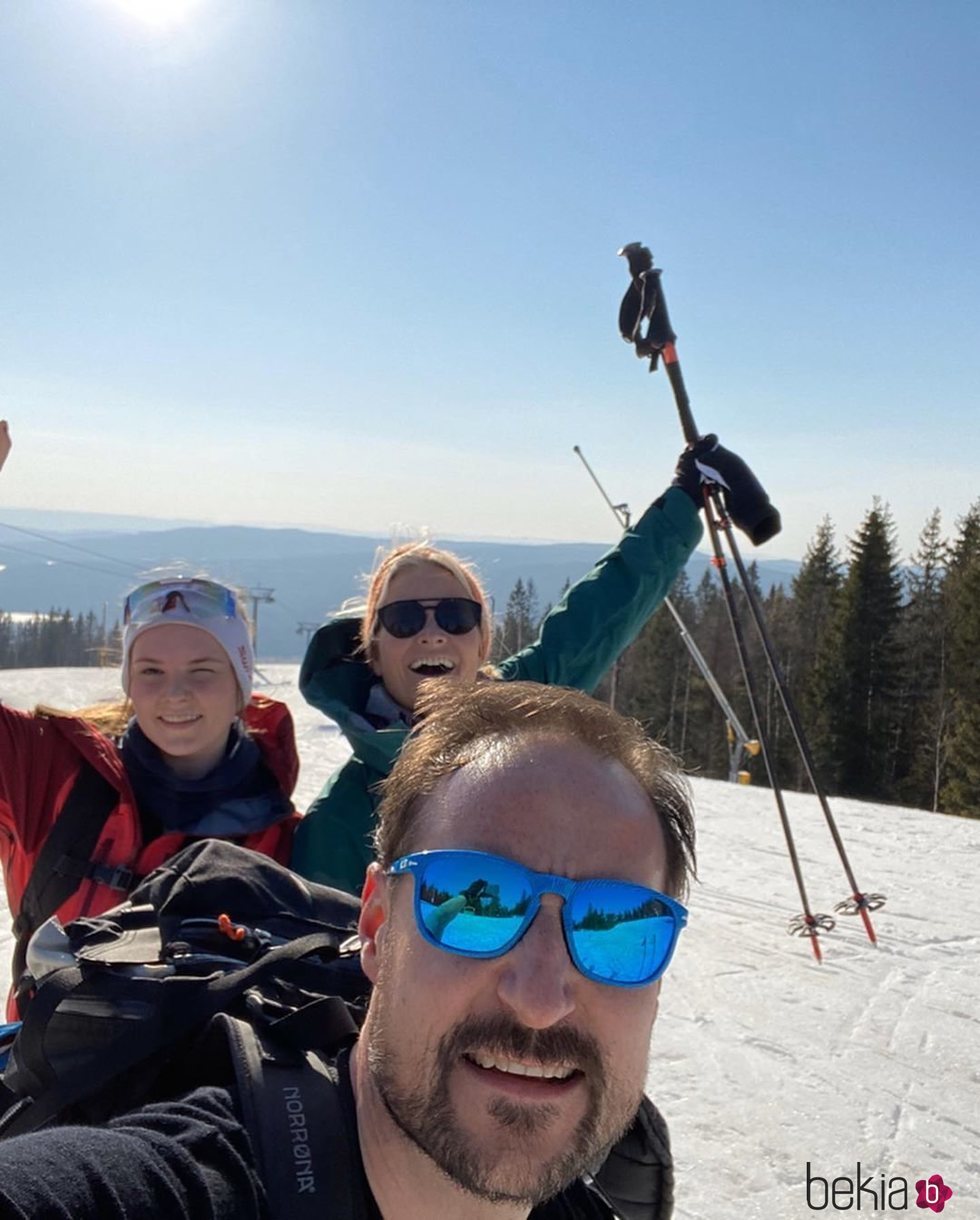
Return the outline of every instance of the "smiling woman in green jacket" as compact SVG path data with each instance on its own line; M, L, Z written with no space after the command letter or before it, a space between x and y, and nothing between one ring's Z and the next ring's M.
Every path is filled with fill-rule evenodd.
M474 572L450 552L419 544L398 547L384 558L371 580L363 612L338 615L321 627L311 639L298 681L306 700L336 722L352 747L352 757L329 779L298 828L291 864L300 874L358 895L372 852L376 784L387 776L410 728L419 683L427 678L470 682L480 674L502 680L530 680L591 691L661 603L700 538L698 472L686 453L674 482L583 578L573 585L545 619L536 642L492 668L487 667L493 628L487 597Z
M377 784L387 776L412 724L419 683L426 679L472 681L479 676L500 680L528 680L592 691L608 668L630 644L663 600L701 537L702 480L718 483L734 521L750 533L764 522L758 542L778 529L778 515L747 465L711 433L683 451L671 485L544 619L536 642L495 666L487 666L492 638L491 614L486 593L472 569L450 552L420 544L398 547L384 558L371 579L362 614L342 614L322 626L311 639L298 681L305 700L336 722L352 747L352 757L330 778L297 829L291 864L303 876L358 894L371 859Z

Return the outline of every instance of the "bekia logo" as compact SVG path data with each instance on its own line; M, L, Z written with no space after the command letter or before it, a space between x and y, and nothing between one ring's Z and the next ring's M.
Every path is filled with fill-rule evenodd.
M812 1172L811 1162L806 1163L806 1202L811 1211L843 1211L888 1212L908 1209L910 1205L909 1182L903 1177L886 1178L884 1174L862 1173L861 1163L857 1161L855 1176L842 1175L829 1179ZM915 1207L942 1213L954 1193L939 1173L915 1181Z
M941 1175L935 1174L926 1179L919 1179L915 1184L918 1194L916 1205L920 1208L927 1208L937 1213L943 1212L946 1201L952 1197L953 1192L944 1182Z

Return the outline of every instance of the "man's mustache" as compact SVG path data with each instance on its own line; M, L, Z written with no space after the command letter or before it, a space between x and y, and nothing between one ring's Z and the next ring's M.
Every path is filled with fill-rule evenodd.
M522 1061L537 1063L547 1067L575 1068L590 1076L602 1074L602 1057L597 1041L587 1034L570 1026L558 1026L545 1029L531 1029L502 1014L493 1016L471 1017L464 1020L445 1036L440 1047L440 1056L446 1060L481 1052Z

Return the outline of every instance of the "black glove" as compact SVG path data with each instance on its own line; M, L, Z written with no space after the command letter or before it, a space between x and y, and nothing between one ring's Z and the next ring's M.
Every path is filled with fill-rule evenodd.
M744 460L719 444L716 434L708 434L686 448L679 458L672 485L681 488L699 508L704 502L701 488L704 483L712 483L721 487L725 508L733 523L746 534L754 545L761 545L781 531L780 513L770 502L767 494Z

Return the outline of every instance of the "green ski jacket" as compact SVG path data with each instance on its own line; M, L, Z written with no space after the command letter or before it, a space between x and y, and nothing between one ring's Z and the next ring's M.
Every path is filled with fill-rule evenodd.
M528 680L591 691L663 601L700 538L702 529L697 509L684 491L670 487L546 616L537 641L497 666L502 680ZM400 724L375 730L363 716L370 689L378 679L357 651L359 618L340 615L323 625L311 639L300 672L299 687L307 702L335 721L352 747L352 756L328 781L297 828L290 866L304 877L359 895L367 865L374 859L371 841L377 797L373 787L389 773L409 730Z

